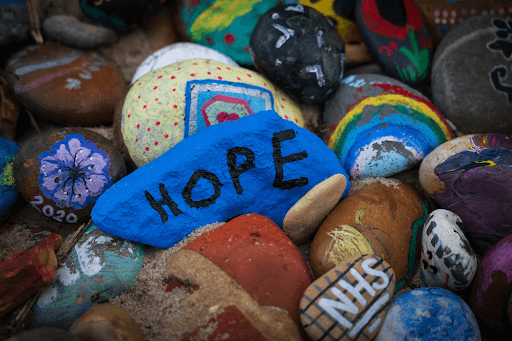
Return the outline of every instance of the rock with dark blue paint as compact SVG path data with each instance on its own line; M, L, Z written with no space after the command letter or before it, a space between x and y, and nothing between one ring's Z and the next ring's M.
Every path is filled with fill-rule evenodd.
M482 341L479 328L474 314L466 303L455 294L445 289L432 287L425 287L412 290L392 299L381 328L374 341L403 341L407 340L430 341L443 341L447 340L456 341Z
M13 162L16 154L19 149L17 143L6 138L0 137L0 221L4 216L5 214L9 212L13 205L15 204L18 193L18 187L16 186L13 174Z
M241 214L254 213L265 215L282 228L285 215L293 205L317 184L337 173L347 176L335 154L314 134L279 116L273 111L265 111L255 115L246 116L235 121L227 121L220 125L212 125L183 140L163 155L138 169L114 185L99 198L91 214L94 223L102 230L112 235L162 248L170 248L197 228L213 222L224 221ZM350 186L346 185L343 195L347 193Z
M41 293L34 305L31 320L35 327L57 327L67 330L84 313L96 303L100 303L117 296L133 287L136 277L142 268L144 256L144 246L107 235L92 225L87 230L67 256L61 263L57 271L56 279L51 286Z

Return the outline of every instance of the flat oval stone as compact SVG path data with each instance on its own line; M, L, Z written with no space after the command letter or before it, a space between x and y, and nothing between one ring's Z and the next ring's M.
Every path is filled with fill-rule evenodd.
M239 66L237 63L227 56L211 48L194 43L188 42L179 42L167 46L156 51L145 59L138 67L133 76L131 83L132 85L140 78L144 75L156 69L188 59L195 59L195 58L212 60L231 66Z
M471 134L456 138L439 146L422 161L419 172L419 177L421 185L434 199L441 207L446 208L460 216L464 223L464 233L476 253L483 255L497 242L512 232L512 212L508 204L512 199L512 193L509 189L512 184L512 139L507 136L499 134Z
M289 209L283 221L283 229L290 239L297 245L303 244L313 237L322 222L329 213L338 203L340 199L348 193L348 180L343 174L336 174L319 183L309 191Z
M461 131L465 133L499 133L508 135L512 134L512 121L510 117L512 110L512 88L509 81L512 64L510 46L512 42L510 35L512 28L512 19L508 17L492 15L481 15L465 20L450 31L443 39L435 53L432 70L432 93L435 104L444 115ZM481 117L484 112L486 117Z
M368 74L358 74L345 78L341 85L325 106L324 120L327 129L321 134L324 140L336 153L351 177L387 177L417 166L425 156L435 148L453 137L453 133L444 118L430 101L420 93L406 85L387 76Z
M79 50L48 42L41 45L30 45L22 49L10 57L6 64L7 77L10 87L14 89L17 99L37 117L62 125L81 126L92 126L112 122L115 106L117 102L125 93L127 89L119 69L111 62L94 52Z
M434 287L442 287L453 291L465 289L469 286L476 272L477 266L477 259L474 252L462 231L463 223L461 218L453 212L442 209L438 209L430 213L430 214L423 228L422 237L421 255L422 265L422 280L429 286Z
M377 333L386 314L387 309L395 288L396 278L393 270L387 262L373 255L356 255L340 263L312 283L305 291L300 303L300 318L305 331L312 340L323 340L329 338L335 340L371 340Z
M254 213L265 215L282 228L285 215L292 206L316 185L335 174L347 176L335 155L315 134L281 117L273 110L212 126L185 139L155 160L137 169L117 183L100 197L91 214L93 222L104 232L127 239L162 248L169 248L198 228L214 222L223 222L241 214Z
M127 95L122 112L121 127L124 141L135 164L139 167L159 157L179 142L206 127L227 121L231 121L267 110L274 110L282 117L291 121L302 127L304 123L300 109L291 99L266 79L251 70L226 65L212 60L196 59L188 59L156 70L140 78L131 88Z
M144 256L144 246L107 235L92 225L85 232L58 268L55 282L40 294L33 307L31 321L35 327L58 327L67 330L83 314L96 303L101 303L122 293L132 288L136 277L142 268Z
M311 246L310 259L312 269L316 276L320 276L345 260L356 255L373 254L387 261L393 268L397 277L396 291L400 290L408 279L412 276L420 259L421 230L428 216L428 210L424 201L420 194L411 186L395 180L374 183L361 187L345 198L334 208L321 225L314 238Z
M301 5L281 5L268 10L259 20L251 36L250 45L251 58L255 67L279 87L295 98L303 101L314 102L321 102L338 87L343 74L345 54L344 43L332 22L314 8Z
M445 289L432 287L425 287L412 290L392 299L381 328L374 341L403 340L437 341L452 340L464 341L469 340L482 341L479 326L471 309L459 296Z
M14 178L23 197L37 210L46 216L60 222L73 223L79 223L89 219L91 210L99 196L113 184L127 174L126 168L122 155L116 150L111 142L101 135L85 128L56 128L35 136L25 142L16 155L13 165Z
M0 221L9 212L15 203L19 192L15 180L13 172L13 164L17 151L18 153L19 147L17 143L6 138L0 137L0 212Z

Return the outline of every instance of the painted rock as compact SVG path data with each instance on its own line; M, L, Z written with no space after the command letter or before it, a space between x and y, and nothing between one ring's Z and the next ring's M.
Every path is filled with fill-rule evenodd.
M178 304L183 317L173 323L183 331L182 340L193 340L203 333L207 333L207 340L217 340L224 336L228 340L301 340L299 329L299 304L302 294L312 281L307 264L297 247L291 242L275 223L263 216L256 214L244 214L217 228L200 236L173 254L168 258L164 276L173 286L178 285L187 286L194 292Z
M2 1L0 4L0 45L7 45L13 43L27 41L30 37L29 33L30 29L30 21L29 12L27 8L26 1L22 0L11 0L9 1Z
M323 15L313 8L301 5L283 5L271 9L264 14L258 22L251 36L250 45L251 60L256 68L279 87L295 98L305 101L318 102L323 100L339 86L339 82L343 74L345 53L343 40L332 23Z
M209 59L231 66L240 66L230 58L215 50L198 44L187 42L179 42L160 49L149 56L139 65L133 76L131 83L132 85L140 78L144 75L156 69L175 63L189 59L193 59L197 58L202 59Z
M141 329L130 315L123 309L107 303L105 304L97 304L88 309L79 319L74 322L69 331L73 334L77 336L82 340L99 341L119 340L132 341L144 341L145 339Z
M7 213L11 210L16 201L17 196L19 192L18 187L15 182L13 171L13 164L17 151L18 153L19 147L17 143L6 138L0 137L0 220L2 220Z
M306 289L300 303L300 319L306 332L312 340L370 340L377 334L385 315L395 287L396 279L393 269L384 260L372 255L355 255L339 264L322 276Z
M121 30L128 30L134 24L140 23L141 21L149 19L149 17L159 9L166 0L132 0L128 3L123 0L80 0L80 6L88 19L95 23L108 27Z
M324 219L338 203L344 193L348 183L348 179L343 174L336 174L319 183L309 191L290 208L283 221L283 229L290 239L297 245L303 244L312 238Z
M396 180L384 180L376 182L365 186L355 191L336 206L324 221L317 232L311 245L310 260L312 269L316 276L320 276L347 259L356 255L373 254L385 260L392 266L397 278L396 291L400 290L404 284L413 274L419 263L422 227L428 216L428 211L423 199L419 193L409 185L403 184Z
M509 71L512 66L512 18L488 15L471 18L459 24L444 37L435 54L432 71L432 94L436 105L445 116L454 123L457 129L465 133L499 133L508 135L512 134L512 121L509 116L512 111L512 87L508 78L510 78ZM471 97L471 101L466 100Z
M280 4L296 4L298 0L288 0L280 1L276 0L258 1L217 1L213 0L193 1L185 1L181 0L180 5L181 19L178 24L194 42L204 46L208 46L228 56L238 63L244 65L252 65L251 57L249 51L249 44L252 33L261 16L270 9Z
M135 243L109 236L92 225L86 231L58 268L56 278L52 285L42 292L34 304L31 320L35 327L58 327L67 330L83 314L96 303L100 303L131 289L138 274L142 268L144 255L144 247Z
M433 53L432 48L432 40L418 8L413 0L401 0L388 3L384 0L358 0L356 6L356 22L360 32L368 48L378 63L387 75L400 80L409 85L416 87L426 82L430 72Z
M30 45L20 50L9 58L6 65L7 77L9 84L14 90L18 100L25 106L37 117L51 121L60 125L74 125L93 126L112 121L114 111L116 103L125 93L127 89L119 69L115 65L96 53L78 50L52 43L46 43L41 45Z
M481 325L485 326L486 330L497 332L505 330L510 327L507 310L507 299L512 293L512 235L509 235L496 244L487 252L478 266L477 272L471 288L471 294L469 299L469 303Z
M469 243L462 232L463 223L460 217L454 213L450 211L442 209L438 209L430 213L430 214L423 228L421 252L422 272L421 278L428 286L443 287L452 291L465 289L469 286L476 272L477 266L477 259L475 254Z
M57 14L46 19L43 23L42 27L50 40L57 41L69 46L86 49L104 46L110 46L115 43L118 38L117 34L111 29L100 26L97 26L83 22L73 15Z
M57 340L62 341L83 341L83 340L64 330L57 328L35 328L17 334L6 340L9 341L35 341L33 340L42 341L53 341Z
M121 125L124 141L135 164L141 166L159 157L179 142L206 127L227 121L231 121L266 110L274 110L282 117L303 126L303 120L300 109L292 100L267 80L256 73L247 69L230 66L210 60L198 59L190 59L161 68L143 76L132 87L128 93L124 104Z
M56 276L57 260L55 253L63 241L62 237L52 229L28 226L5 224L0 230L0 317L7 313L53 282Z
M290 207L316 185L335 174L347 176L335 155L316 135L279 116L273 111L248 116L236 121L212 126L187 138L157 159L129 174L100 197L91 214L94 223L104 232L127 239L162 248L169 248L197 228L215 222L222 222L240 214L253 213L264 214L281 227L285 216ZM348 194L349 184L342 195Z
M379 341L395 340L400 341L411 340L428 341L432 340L439 341L449 340L466 341L478 341L482 340L479 327L473 313L467 304L455 294L445 289L432 287L425 287L412 290L392 299L381 328L374 340Z
M359 74L345 78L341 85L325 106L324 120L327 128L321 137L338 156L351 177L387 177L417 166L426 155L439 145L451 139L453 135L446 121L431 102L420 93L404 84L386 76L366 74Z
M8 85L4 84L0 84L0 137L4 137L11 140L15 140L16 134L16 129L18 118L20 114L20 106L14 95L13 91Z
M472 134L459 137L443 144L437 148L426 157L421 164L419 174L420 183L441 207L446 208L460 216L464 223L464 233L476 253L483 255L495 244L501 239L512 233L512 212L508 204L512 199L512 193L509 189L512 183L512 139L504 135L498 134Z
M508 316L509 320L509 321L512 325L512 293L508 300L507 309Z
M24 143L14 159L13 168L13 175L22 195L32 206L43 214L60 222L77 223L88 220L91 210L99 196L114 183L126 175L126 167L120 152L116 150L111 142L98 133L82 128L62 128L50 130L35 136Z
M346 44L351 43L358 42L362 39L353 18L355 18L355 8L356 0L299 0L299 4L306 5L315 9L321 13L334 23L337 31Z

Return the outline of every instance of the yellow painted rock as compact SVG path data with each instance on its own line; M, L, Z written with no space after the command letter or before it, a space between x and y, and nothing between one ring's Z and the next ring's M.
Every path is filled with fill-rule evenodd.
M211 60L201 59L190 59L155 70L143 76L133 84L127 95L122 112L121 129L124 142L134 163L139 167L157 158L185 138L208 126L227 121L231 121L267 110L274 110L282 117L303 127L304 123L300 109L290 98L266 79L255 72L244 68L231 66Z

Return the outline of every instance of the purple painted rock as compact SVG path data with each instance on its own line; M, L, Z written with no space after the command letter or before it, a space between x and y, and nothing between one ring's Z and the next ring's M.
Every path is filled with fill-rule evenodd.
M460 216L464 224L464 232L475 252L482 255L501 239L512 233L512 212L510 205L512 198L512 138L499 134L472 134L459 137L443 144L430 153L423 161L420 167L419 176L421 185L434 199L441 207L446 208Z
M508 299L512 293L512 235L509 235L496 244L492 249L487 252L479 265L472 287L469 304L481 325L487 329L494 332L499 332L510 328L510 324L507 311Z

